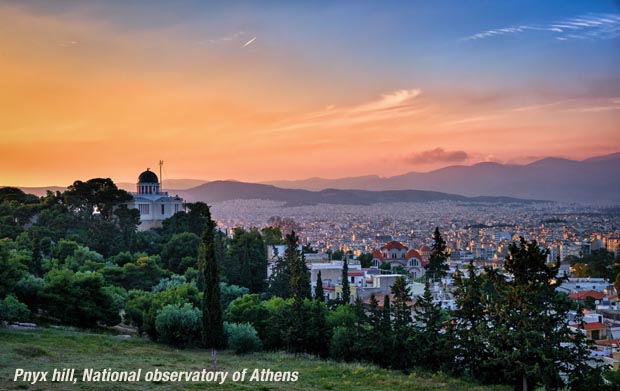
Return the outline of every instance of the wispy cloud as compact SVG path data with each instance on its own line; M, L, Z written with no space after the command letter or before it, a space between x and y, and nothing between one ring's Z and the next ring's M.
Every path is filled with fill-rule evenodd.
M443 148L438 147L434 149L414 153L404 159L405 161L412 164L448 163L453 163L462 162L468 159L469 156L467 152L461 150L449 151L444 150Z
M252 44L256 39L256 37L254 37L252 38L243 45L242 47L246 47Z
M533 24L513 26L483 31L463 38L463 40L478 40L493 37L527 33L530 32L546 32L553 35L555 39L562 41L581 39L611 39L620 37L620 14L598 13L590 13L554 22L542 24Z
M197 42L200 44L211 45L220 45L233 41L237 40L247 34L243 31L236 31L236 32L225 35L218 37L212 38Z
M273 132L312 127L323 127L346 126L370 122L387 120L406 117L425 111L427 107L416 99L423 93L420 89L403 89L381 95L379 99L353 106L342 107L338 107L331 105L320 111L309 114L300 118L290 120L277 129L273 129L267 132Z

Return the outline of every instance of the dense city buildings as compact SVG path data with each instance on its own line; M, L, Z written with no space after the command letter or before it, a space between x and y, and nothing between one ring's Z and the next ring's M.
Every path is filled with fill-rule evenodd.
M508 252L508 245L522 236L527 240L536 240L541 246L550 249L549 260L588 256L591 252L604 248L618 255L620 251L620 212L612 207L548 202L503 204L496 203L431 202L425 203L394 203L359 206L349 205L321 205L288 207L273 201L249 200L235 200L213 204L213 213L221 228L228 229L238 226L249 227L263 227L273 215L293 220L302 242L321 252L341 250L350 251L355 255L374 252L390 241L396 241L411 249L422 249L432 244L431 236L435 227L439 227L442 236L446 240L452 261L502 261Z

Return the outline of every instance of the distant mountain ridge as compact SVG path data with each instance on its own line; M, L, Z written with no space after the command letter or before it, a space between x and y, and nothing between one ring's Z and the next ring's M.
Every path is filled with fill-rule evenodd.
M260 185L271 185L284 190L324 191L322 197L328 199L329 190L357 190L374 191L417 190L472 197L482 196L495 197L513 197L517 199L528 199L609 204L620 204L620 182L617 178L620 168L620 152L601 156L595 156L581 161L549 157L524 165L514 165L489 162L478 163L470 166L458 165L446 167L429 172L414 172L388 177L369 175L334 179L314 178L292 181L288 180L264 182ZM230 188L240 192L239 197L247 199L247 183L232 181L209 182L197 179L164 179L164 190L174 194L193 196L198 194L196 189L208 183L228 183ZM42 196L48 190L64 192L65 188L57 186L46 187L19 187L26 192ZM119 187L129 191L135 191L135 184L120 182ZM303 200L317 200L316 196L310 196L305 193L288 193L297 195ZM290 202L289 196L277 195L277 191L263 193ZM360 193L356 196L360 200L368 200L370 196ZM220 189L214 193L223 197L225 193ZM335 198L341 199L342 193ZM253 188L252 193L260 188Z
M581 161L559 158L545 158L526 165L512 165L489 162L478 163L470 166L455 165L424 173L412 172L391 177L368 176L333 179L314 178L297 181L271 181L265 183L285 188L312 190L319 190L327 188L371 190L376 191L413 189L435 191L473 196L483 195L490 196L508 196L529 199L544 199L558 201L606 203L620 204L620 181L616 179L620 169L620 152L608 155L592 157Z
M284 189L270 185L228 181L213 181L188 190L177 192L186 200L192 202L198 201L211 202L218 202L239 199L258 199L284 202L289 206L296 206L322 204L369 205L377 203L398 202L460 201L467 202L489 202L494 203L521 202L536 202L536 200L526 200L507 197L467 197L459 195L431 191L411 190L381 191L326 189L319 191L312 191L297 189Z

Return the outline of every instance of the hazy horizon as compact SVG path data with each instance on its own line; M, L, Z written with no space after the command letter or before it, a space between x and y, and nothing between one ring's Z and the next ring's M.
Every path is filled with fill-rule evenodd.
M307 2L189 2L139 1L127 3L96 2L80 3L62 0L53 2L24 1L0 3L0 50L4 54L0 69L0 133L0 183L21 186L46 186L95 177L109 177L119 182L133 182L138 173L164 159L164 177L222 179L255 182L378 175L388 177L414 171L425 172L452 165L469 165L487 161L521 165L550 155L579 160L620 151L620 78L616 69L620 59L620 12L617 1L482 2Z

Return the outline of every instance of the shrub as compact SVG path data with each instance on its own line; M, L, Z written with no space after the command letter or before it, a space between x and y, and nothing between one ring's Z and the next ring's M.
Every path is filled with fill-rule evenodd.
M352 361L356 358L356 339L357 337L355 331L351 328L340 326L334 329L329 351L330 357L337 360Z
M248 353L257 351L261 349L262 345L261 341L257 334L257 332L251 324L247 323L231 323L225 322L224 325L225 333L228 339L228 347L238 354Z
M188 345L200 340L201 332L201 319L202 315L200 310L188 303L181 305L166 305L160 310L155 319L155 326L156 330L159 335L159 340L165 343L176 345Z
M0 320L4 320L9 322L24 321L28 320L30 315L30 311L26 305L22 303L13 295L8 295L5 299L0 301Z

